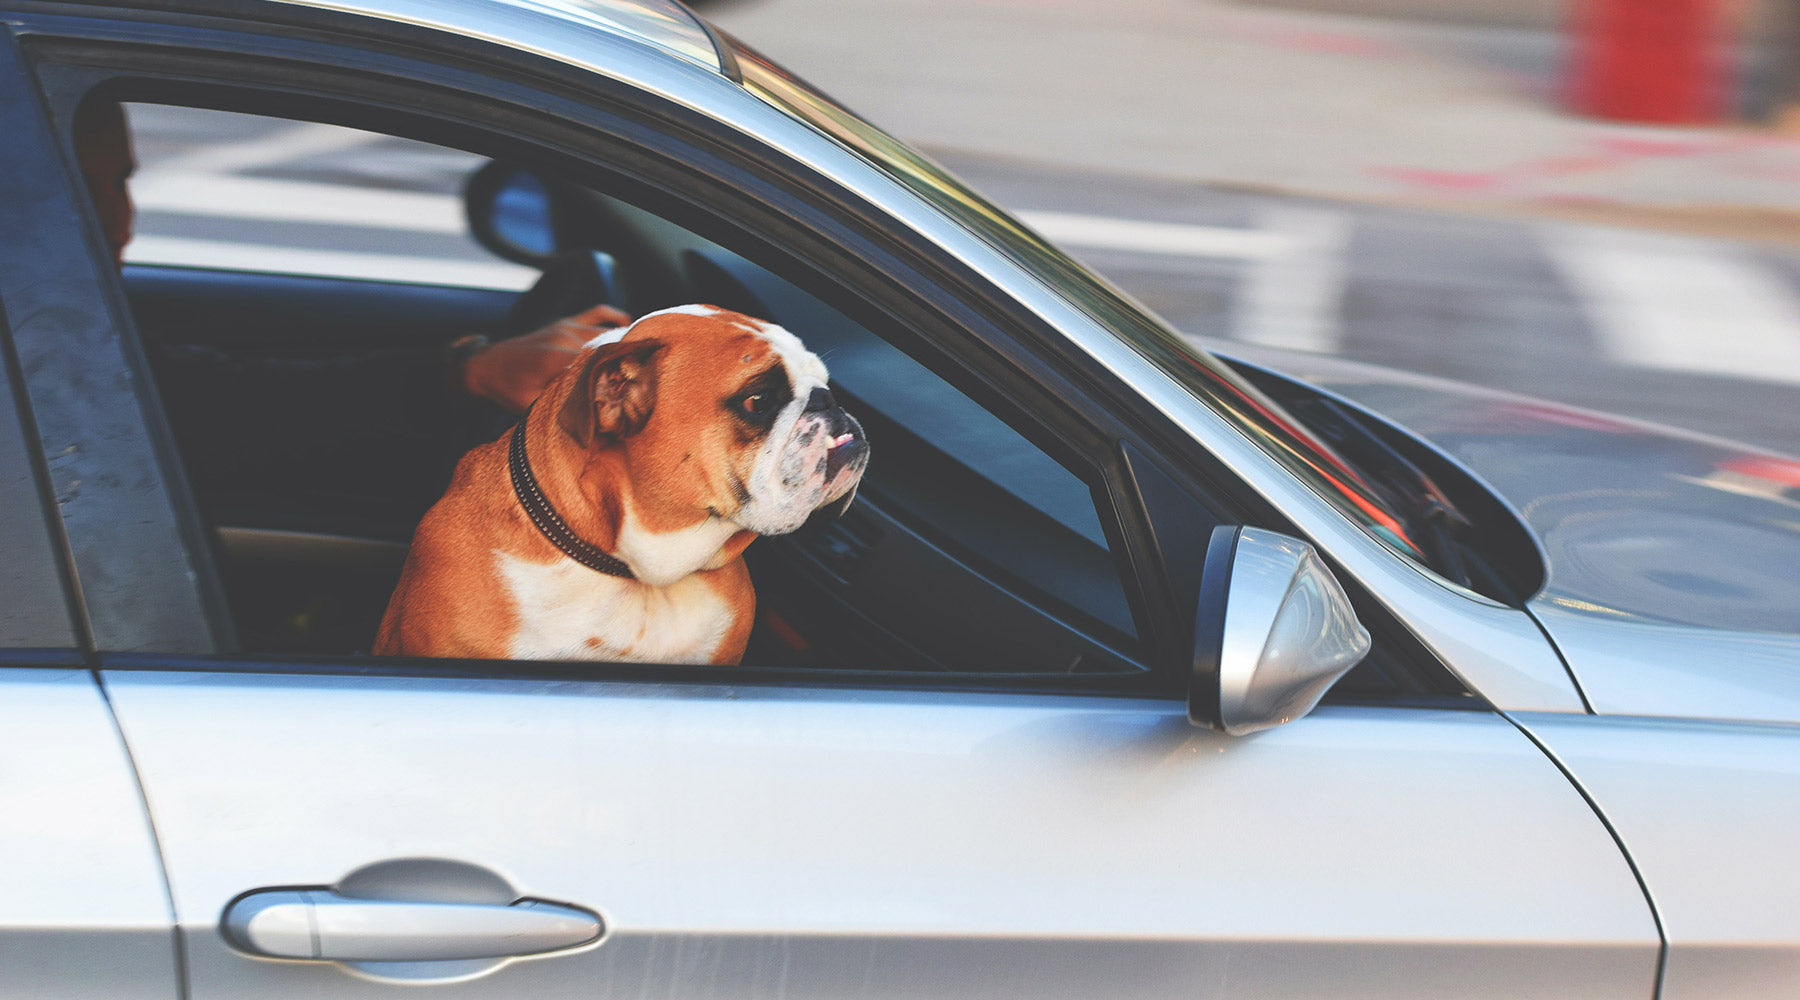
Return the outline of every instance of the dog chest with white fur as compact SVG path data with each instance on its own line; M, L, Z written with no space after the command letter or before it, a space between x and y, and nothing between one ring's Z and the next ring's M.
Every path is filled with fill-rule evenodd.
M741 658L755 614L755 597L741 553L757 535L792 532L820 507L849 503L870 453L859 426L832 398L825 365L786 329L709 306L682 306L644 316L628 327L595 339L543 393L513 433L473 450L459 464L448 491L422 520L374 646L375 654L488 658L620 660L674 663L736 663Z

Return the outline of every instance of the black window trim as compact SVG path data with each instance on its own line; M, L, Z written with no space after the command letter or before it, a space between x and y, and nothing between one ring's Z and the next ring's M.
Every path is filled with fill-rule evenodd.
M0 645L0 665L12 662L36 665L85 665L84 651L92 648L91 632L77 594L72 558L56 508L48 465L37 442L42 441L31 413L18 357L0 298L0 439L0 454L8 454L16 444L24 459L23 475L0 473L13 482L0 481L0 510L7 511L0 535L6 538L7 579L0 586L10 596L7 614L14 619L6 633L36 642L67 636L66 645ZM39 554L29 551L42 545Z
M90 650L113 634L139 637L144 647L216 643L227 630L222 594L208 589L202 573L186 571L205 550L199 519L181 506L180 466L170 442L156 439L150 414L161 414L152 386L131 374L139 369L135 339L119 336L119 317L125 314L97 228L67 225L88 207L77 169L50 120L13 24L0 29L0 70L25 99L0 102L0 171L11 178L7 241L0 255L0 293L7 295L9 368L17 373L18 409L28 426L52 519L67 599L81 646ZM95 616L87 596L112 589L135 563L165 562L178 577L169 587L119 602L117 614Z

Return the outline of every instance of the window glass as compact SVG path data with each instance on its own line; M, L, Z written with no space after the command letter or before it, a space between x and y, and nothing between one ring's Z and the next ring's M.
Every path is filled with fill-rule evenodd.
M688 302L707 302L773 321L794 332L833 369L833 390L864 425L875 455L849 514L752 545L748 557L759 596L747 663L860 670L1081 673L1138 671L1136 623L1095 502L1097 474L1065 468L981 404L881 338L878 318L866 326L719 244L608 194L544 177L563 244L547 273L501 261L469 236L460 190L487 160L447 148L330 126L152 105L130 107L138 154L139 233L126 253L125 282L203 511L215 533L241 642L254 652L356 653L367 649L419 516L443 490L458 455L505 432L512 418L450 388L442 349L461 333L512 334L585 308L597 294L633 315ZM569 283L564 264L605 279Z

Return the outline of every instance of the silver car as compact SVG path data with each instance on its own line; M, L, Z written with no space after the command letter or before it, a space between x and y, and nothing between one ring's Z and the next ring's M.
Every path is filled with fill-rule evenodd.
M1216 357L1171 330L938 168L668 0L146 0L135 5L0 1L0 692L0 997L1021 997L1744 998L1800 995L1800 464L1723 443L1318 357ZM414 524L459 451L505 431L505 420L429 387L437 350L461 332L513 332L597 297L631 311L705 300L780 321L822 353L874 444L875 462L849 515L752 546L760 618L742 668L384 659L364 654ZM326 125L454 153L474 176L308 220L312 261L356 241L374 214L465 210L483 248L531 276L524 294L442 274L376 275L399 251L365 246L350 277L245 265L229 204L299 205L282 164L329 147ZM75 121L90 102L252 117L235 168L189 193L217 227L116 266L81 173Z

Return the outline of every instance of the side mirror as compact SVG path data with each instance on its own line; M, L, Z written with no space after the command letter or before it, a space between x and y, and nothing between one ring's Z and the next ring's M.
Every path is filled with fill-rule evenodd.
M464 192L464 206L471 233L480 244L506 260L542 268L555 259L560 249L550 188L543 180L522 167L499 161L491 161L471 175Z
M1214 728L1231 735L1244 735L1288 722L1309 713L1329 687L1367 654L1371 642L1336 580L1308 543L1281 534L1251 527L1221 526L1211 534L1203 567L1189 695L1189 719L1194 725Z

